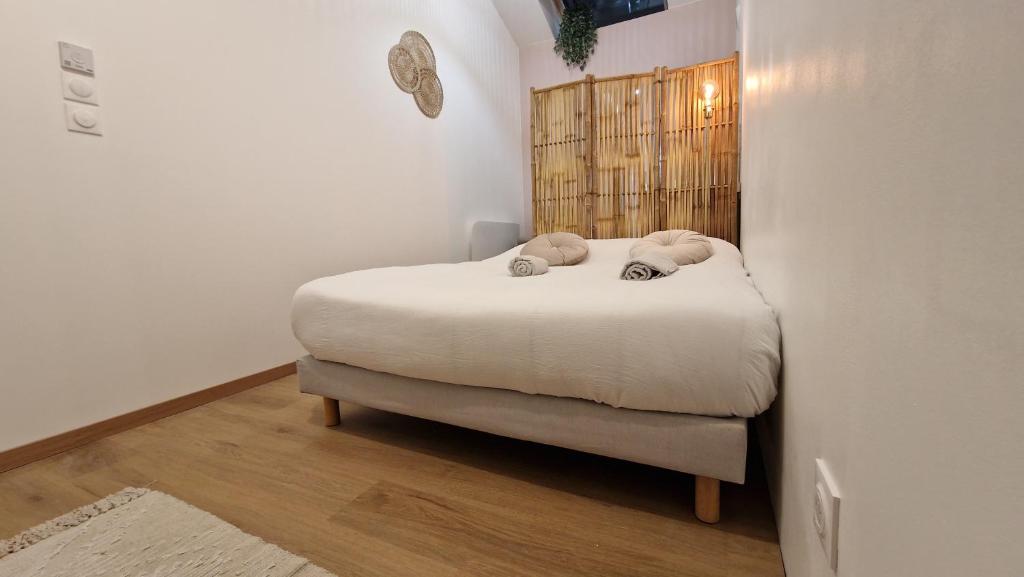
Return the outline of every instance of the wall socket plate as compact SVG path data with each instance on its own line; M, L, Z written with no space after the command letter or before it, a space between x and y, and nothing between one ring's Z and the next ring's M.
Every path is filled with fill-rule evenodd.
M62 70L62 87L64 99L79 102L95 105L99 104L94 78L65 70Z
M813 524L817 533L832 572L837 572L838 564L838 538L840 503L840 496L836 485L823 459L815 459L815 477L813 510Z
M97 135L102 135L102 126L100 120L99 107L67 101L65 103L65 111L66 127L69 131Z

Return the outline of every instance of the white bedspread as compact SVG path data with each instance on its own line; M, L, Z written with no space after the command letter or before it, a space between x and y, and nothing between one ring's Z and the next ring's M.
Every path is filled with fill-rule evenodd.
M621 281L618 277L633 239L590 240L590 256L580 265L552 268L546 275L516 278L509 276L506 266L519 247L486 261L364 270L316 280L301 287L294 296L292 319L295 336L315 358L415 378L591 400L618 407L720 416L753 416L767 408L776 395L780 335L776 319L743 268L741 255L731 243L713 239L715 254L704 263L684 266L670 277L644 282Z

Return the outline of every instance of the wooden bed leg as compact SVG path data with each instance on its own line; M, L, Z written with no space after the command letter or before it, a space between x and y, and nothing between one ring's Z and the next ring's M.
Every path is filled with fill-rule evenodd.
M323 397L324 415L325 426L329 427L337 425L340 423L340 406L338 400L325 397Z
M697 518L706 523L713 524L719 522L720 516L720 480L708 477L700 476L696 476L695 485L695 513Z

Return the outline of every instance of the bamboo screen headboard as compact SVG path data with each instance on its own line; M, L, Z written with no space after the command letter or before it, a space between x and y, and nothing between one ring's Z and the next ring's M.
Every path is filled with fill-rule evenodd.
M531 89L531 126L534 234L558 231L571 231L588 238L614 238L642 236L657 230L680 228L694 230L738 244L738 113L738 57L677 69L658 68L649 73L599 79L588 75L584 80L543 89ZM702 103L698 97L699 86L710 77L722 88L711 119L705 122ZM704 131L706 125L709 144L709 194L705 196Z

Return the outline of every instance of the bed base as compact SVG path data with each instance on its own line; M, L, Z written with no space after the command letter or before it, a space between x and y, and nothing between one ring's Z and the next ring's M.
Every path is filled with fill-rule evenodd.
M720 518L720 481L743 483L745 471L747 420L742 418L724 418L615 408L586 400L526 394L508 390L450 384L398 376L305 357L298 362L300 389L304 392L323 396L325 426L341 424L339 399L386 411L409 415L501 435L609 456L675 470L695 475L695 515L704 523L717 523Z

